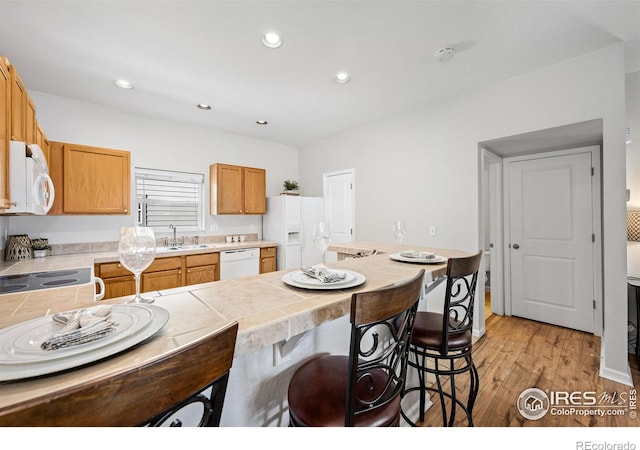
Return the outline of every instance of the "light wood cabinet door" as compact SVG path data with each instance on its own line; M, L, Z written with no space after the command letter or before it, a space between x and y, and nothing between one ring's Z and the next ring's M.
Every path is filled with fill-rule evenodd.
M11 81L8 64L5 58L0 55L0 153L0 209L7 209L10 207L9 192L9 152L11 129Z
M182 286L182 269L175 269L156 272L142 272L142 283L141 292L146 292L169 289Z
M210 181L211 185L210 206L211 214L242 214L244 201L243 197L244 193L243 188L243 167L223 164L215 164L210 166Z
M11 140L24 142L26 139L26 125L27 103L27 91L14 65L9 65L11 88Z
M130 152L126 151L93 147L74 144L50 142L49 149L49 155L50 175L56 188L56 196L54 204L49 214L130 214Z
M214 265L199 266L195 267L191 267L186 269L186 285L190 285L203 283L216 281L216 273L219 272L218 266L214 264Z
M105 294L104 299L114 298L119 297L131 295L135 295L135 280L133 275L103 279L105 287Z
M26 102L25 125L25 141L29 144L37 143L36 136L37 123L36 118L36 111L35 104L31 98L27 95Z
M266 172L264 169L250 168L244 168L244 214L266 214Z
M216 163L210 166L210 211L212 215L229 214L266 214L266 171L262 169Z
M276 265L276 247L269 247L267 248L261 248L260 253L260 273L266 273L273 272L277 270Z

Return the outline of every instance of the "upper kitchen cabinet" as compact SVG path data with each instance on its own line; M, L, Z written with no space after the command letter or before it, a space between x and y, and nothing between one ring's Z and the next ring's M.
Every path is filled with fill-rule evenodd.
M23 142L26 142L27 115L28 95L25 87L14 65L9 65L11 89L11 110L10 114L11 130L11 140Z
M9 147L11 131L11 123L10 119L11 109L11 81L8 64L5 58L0 55L0 156L0 209L6 209L10 208L9 190Z
M50 174L56 188L56 195L54 204L49 214L130 214L130 152L126 151L93 147L67 143L49 142Z
M229 214L266 214L266 171L263 169L216 163L210 166L210 209L212 215Z

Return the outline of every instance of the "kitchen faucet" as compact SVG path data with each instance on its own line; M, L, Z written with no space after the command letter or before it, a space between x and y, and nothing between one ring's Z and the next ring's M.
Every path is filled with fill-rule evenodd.
M176 227L171 224L170 223L169 227L173 232L173 239L171 245L171 247L176 247L177 245L176 231Z

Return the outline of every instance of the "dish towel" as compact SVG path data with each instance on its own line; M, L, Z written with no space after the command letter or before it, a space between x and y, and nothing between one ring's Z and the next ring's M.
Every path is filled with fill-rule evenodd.
M90 342L104 337L114 332L116 328L116 324L112 319L111 311L113 307L105 305L93 308L58 313L52 316L54 322L64 325L61 329L41 344L42 350L54 350L78 345Z
M319 280L325 283L333 283L338 282L344 280L346 276L346 272L335 272L328 270L324 265L320 264L312 266L302 267L301 270L304 274L308 276Z

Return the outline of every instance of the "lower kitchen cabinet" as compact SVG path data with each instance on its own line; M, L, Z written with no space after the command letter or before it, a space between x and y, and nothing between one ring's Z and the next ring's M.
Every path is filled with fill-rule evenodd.
M131 295L135 295L135 279L132 274L128 276L103 279L105 288L105 294L104 298L113 298Z
M186 269L186 277L185 284L189 285L215 281L219 280L220 278L219 253L206 253L204 254L188 255L185 257Z
M182 286L215 281L220 280L219 253L204 253L191 255L160 258L156 258L147 270L141 274L141 292L146 292L169 289ZM97 276L103 279L105 286L105 299L131 295L135 295L135 280L132 274L118 262L96 263L93 270Z
M151 272L143 272L141 279L142 286L141 288L143 292L155 291L169 289L182 286L182 269L174 269L170 270Z
M261 248L260 253L260 274L265 273L272 272L276 271L276 247L270 247L266 248Z

